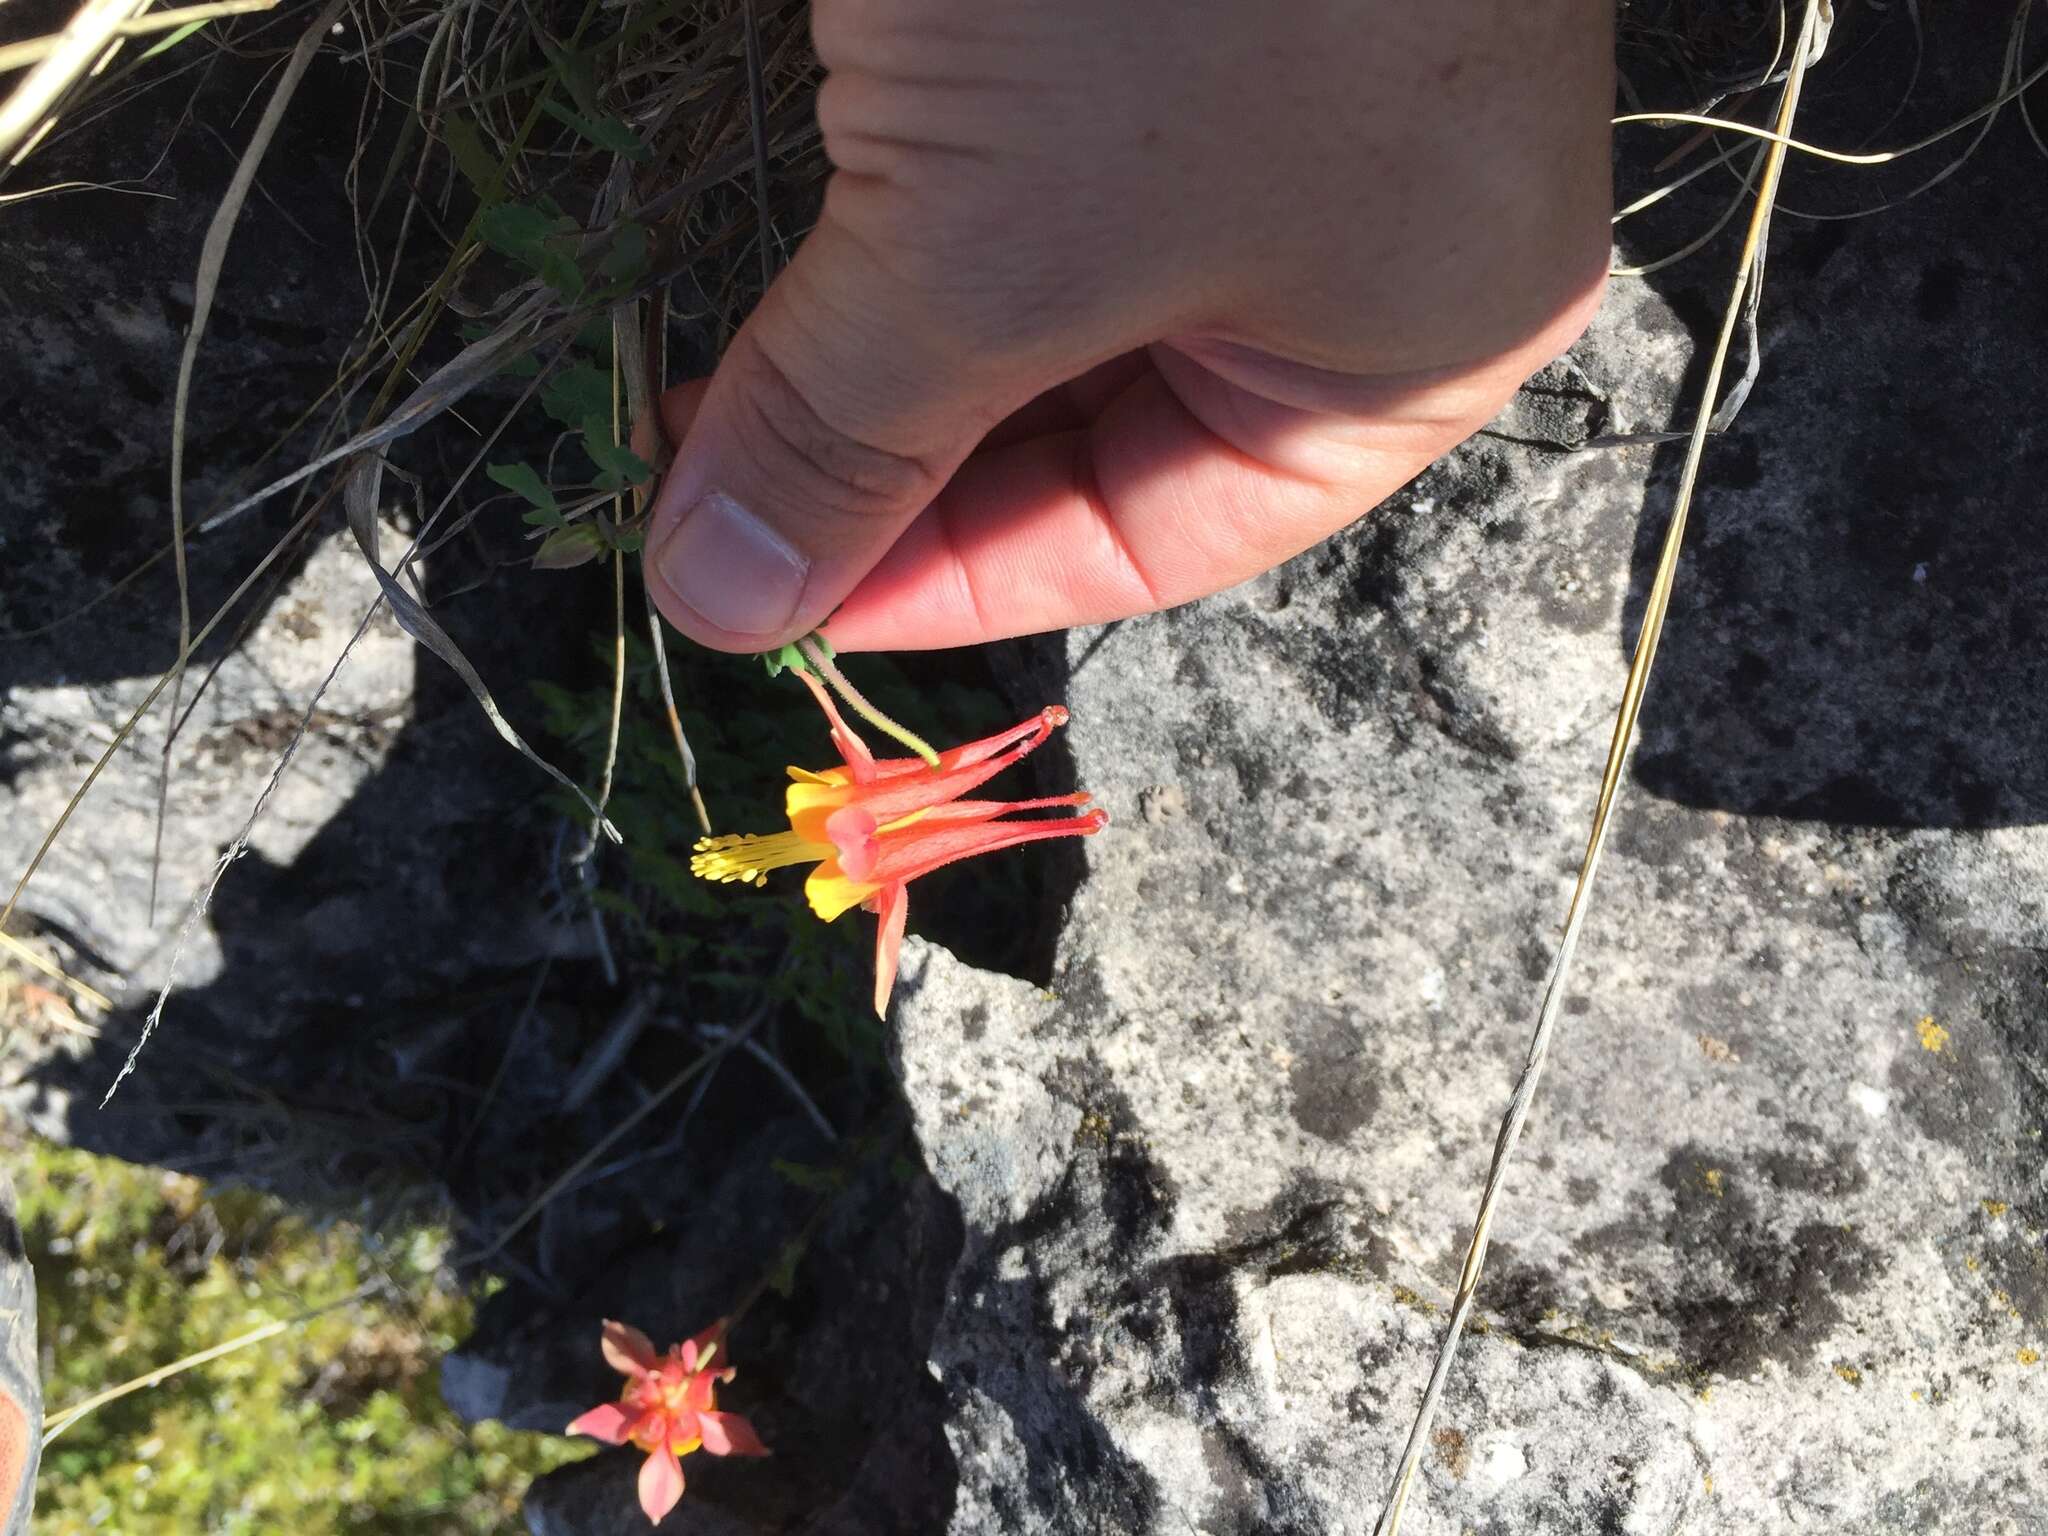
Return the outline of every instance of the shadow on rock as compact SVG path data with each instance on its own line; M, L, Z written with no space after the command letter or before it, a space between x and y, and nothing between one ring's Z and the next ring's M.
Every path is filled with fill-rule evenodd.
M1645 789L1693 807L1883 827L1995 827L2048 820L2048 439L2030 425L2040 405L2048 300L2028 231L2048 218L2040 157L2018 121L2005 120L1949 181L1865 219L1819 222L1797 214L1871 207L1904 193L1941 167L1915 160L1877 174L1792 163L1774 224L1761 318L1762 374L1729 435L1709 443L1634 768ZM1894 99L1917 46L1905 16L1863 17L1834 40L1826 91L1815 92L1800 127L1815 143L1844 144L1869 131L1870 101ZM1916 111L1954 116L1985 98L1997 48L1996 28L1957 17L1930 24ZM1691 326L1702 355L1711 346L1734 262L1727 239L1649 279ZM1682 455L1676 445L1662 453L1639 538L1622 643L1632 649ZM1688 424L1699 385L1693 378L1676 424ZM1915 137L1904 117L1883 141Z

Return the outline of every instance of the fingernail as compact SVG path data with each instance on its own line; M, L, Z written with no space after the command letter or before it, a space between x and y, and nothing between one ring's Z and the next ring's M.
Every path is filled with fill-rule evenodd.
M797 613L809 571L809 561L780 535L723 492L711 491L702 496L669 532L655 553L658 572L672 594L711 626L738 635L770 635L785 631Z

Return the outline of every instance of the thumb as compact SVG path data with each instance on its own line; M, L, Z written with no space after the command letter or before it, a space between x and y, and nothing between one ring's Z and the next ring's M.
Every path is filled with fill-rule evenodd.
M727 651L766 651L821 624L937 493L990 427L1032 393L1019 369L972 345L947 299L917 291L830 217L815 228L734 339L707 387L656 498L644 556L647 581L664 616L693 640Z

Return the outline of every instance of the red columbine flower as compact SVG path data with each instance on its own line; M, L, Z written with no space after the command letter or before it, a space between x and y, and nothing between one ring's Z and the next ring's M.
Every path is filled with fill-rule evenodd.
M1095 833L1108 822L1107 812L1097 808L1076 815L1020 821L999 821L1010 812L1081 807L1091 799L1086 793L1014 802L967 800L958 798L1027 755L1069 718L1066 709L1052 705L1010 730L939 754L936 768L917 758L877 760L841 717L823 686L807 671L798 671L826 715L844 764L818 773L791 766L786 802L790 831L701 838L691 861L692 871L705 879L765 884L766 871L794 864L815 863L804 890L815 915L829 922L856 905L878 913L875 1009L884 1014L897 969L905 925L908 881L962 858L1036 840Z
M745 1417L716 1410L715 1385L732 1380L735 1370L723 1364L725 1321L721 1321L661 1356L646 1335L630 1325L608 1320L603 1324L601 1347L607 1361L628 1378L621 1399L589 1410L569 1424L564 1433L588 1435L612 1445L631 1443L649 1453L638 1479L639 1500L651 1523L659 1523L681 1499L686 1484L678 1458L702 1447L714 1455L767 1456L769 1452Z

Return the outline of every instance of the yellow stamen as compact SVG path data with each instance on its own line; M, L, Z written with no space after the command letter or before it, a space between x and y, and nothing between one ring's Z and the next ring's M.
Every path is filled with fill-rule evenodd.
M812 842L791 831L768 834L739 834L702 838L695 843L690 868L698 877L719 882L739 881L764 886L766 871L802 863L816 863L834 856L835 850L831 845Z

